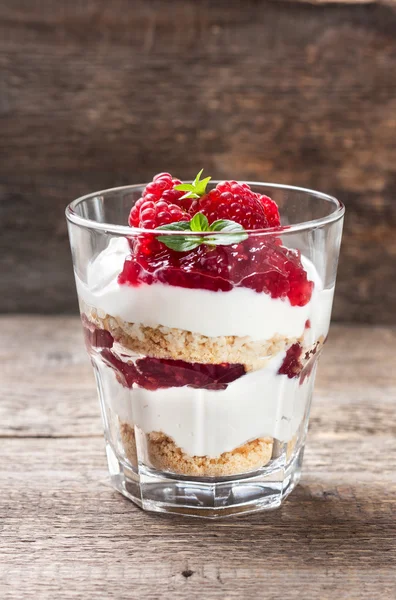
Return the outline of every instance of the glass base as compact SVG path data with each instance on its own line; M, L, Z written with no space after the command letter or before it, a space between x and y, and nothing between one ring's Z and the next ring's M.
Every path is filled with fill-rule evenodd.
M299 450L290 462L285 466L283 461L274 461L271 465L251 474L220 478L205 478L177 476L140 465L136 472L118 459L110 444L107 444L106 449L112 486L143 509L149 511L180 514L190 516L208 518L218 518L278 508L294 488L300 479L303 454L303 447Z

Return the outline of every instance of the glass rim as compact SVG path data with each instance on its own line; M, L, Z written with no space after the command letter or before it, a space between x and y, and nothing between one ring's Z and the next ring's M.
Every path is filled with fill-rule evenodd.
M147 229L101 222L86 218L79 215L75 212L75 208L84 201L105 194L123 191L131 191L146 187L147 183L109 188L80 196L67 205L65 211L66 217L69 222L88 229L100 230L105 232L127 237L145 234L181 236L186 236L186 231ZM335 223L343 217L345 212L345 205L335 197L316 190L296 186L256 181L246 181L242 180L237 183L246 183L252 186L263 186L275 189L302 192L329 202L334 206L334 211L327 215L311 220L283 226L245 231L249 236L256 235L263 236L284 233L292 233L315 229L331 223ZM188 236L197 236L202 237L213 236L213 232L188 232ZM218 231L215 236L229 236L233 233ZM222 180L211 180L210 184L217 184Z

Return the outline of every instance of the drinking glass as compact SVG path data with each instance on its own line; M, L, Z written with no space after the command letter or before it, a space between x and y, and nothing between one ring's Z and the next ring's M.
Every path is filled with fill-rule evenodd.
M178 254L163 243L186 234L182 231L149 231L127 226L129 211L141 196L145 185L133 185L89 194L72 202L66 210L79 304L87 349L93 365L102 414L109 472L113 486L142 509L214 518L278 507L299 482L317 364L328 334L342 231L344 208L340 201L323 193L284 185L249 183L252 189L277 201L282 219L281 228L248 232L245 240L233 243L232 232L217 232L217 245L210 245L210 234L188 233L189 238L209 236L204 246ZM146 268L154 249L156 264ZM230 285L227 274L241 283ZM140 261L133 259L139 251Z

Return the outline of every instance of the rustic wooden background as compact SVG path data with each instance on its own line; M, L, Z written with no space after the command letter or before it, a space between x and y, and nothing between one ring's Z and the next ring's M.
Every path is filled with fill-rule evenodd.
M63 208L75 196L97 189L149 179L158 170L172 170L179 176L193 176L201 166L215 177L256 178L313 187L335 194L345 202L348 210L334 315L335 319L383 323L395 322L396 275L396 2L323 4L256 0L176 0L172 2L156 0L0 0L0 312L71 312L77 309Z

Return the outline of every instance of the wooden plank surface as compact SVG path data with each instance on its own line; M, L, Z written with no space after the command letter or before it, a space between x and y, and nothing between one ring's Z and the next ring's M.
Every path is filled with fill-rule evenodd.
M396 283L395 271L396 243L396 3L310 5L293 2L267 2L263 0L175 0L169 3L158 0L84 0L1 0L0 5L0 127L0 311L55 313L77 310L63 209L67 202L81 194L108 187L149 180L155 172L172 169L180 177L191 177L202 167L214 177L249 178L313 187L338 196L348 205L334 314L336 320L384 323L395 323Z
M212 522L170 516L146 514L116 492L109 485L94 383L77 319L65 317L4 317L0 318L1 343L0 352L0 490L0 596L2 600L92 598L142 599L239 598L354 600L393 600L396 596L396 435L396 374L394 368L395 329L334 326L320 364L304 466L302 482L279 511Z

